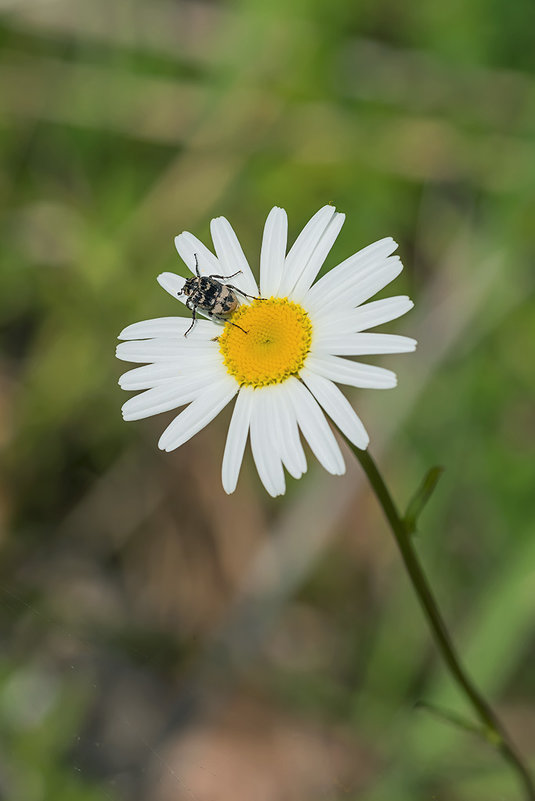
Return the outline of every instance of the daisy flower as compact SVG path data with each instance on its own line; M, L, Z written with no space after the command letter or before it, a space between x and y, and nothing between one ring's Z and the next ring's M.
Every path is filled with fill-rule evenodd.
M197 263L201 275L216 275L220 284L232 284L239 306L224 320L198 319L185 337L192 322L191 317L166 317L135 323L120 332L117 358L144 365L124 373L118 381L124 390L144 390L122 406L124 420L136 420L186 406L165 429L158 443L161 450L173 451L206 426L235 398L222 464L222 483L227 494L235 491L248 437L260 479L272 497L285 493L284 468L297 479L308 469L300 434L326 470L338 476L346 471L342 454L325 414L355 446L365 450L370 439L361 421L336 383L361 388L386 389L396 386L396 376L392 371L345 357L414 351L416 340L404 336L363 332L405 314L414 305L407 296L390 297L362 305L400 274L403 266L398 256L391 256L397 246L392 238L384 238L354 254L314 282L343 224L345 217L328 204L311 218L287 253L287 212L275 206L266 220L260 255L260 287L257 282L231 225L223 216L210 221L215 254L188 231L175 238L176 250L194 275ZM158 276L160 285L183 304L189 299L183 290L186 279L168 271Z

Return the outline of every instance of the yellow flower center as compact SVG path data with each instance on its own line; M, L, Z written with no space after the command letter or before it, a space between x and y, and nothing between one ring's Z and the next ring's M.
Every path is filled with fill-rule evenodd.
M219 338L220 348L227 371L242 385L259 387L282 382L293 375L297 375L303 366L311 345L312 327L307 313L300 305L285 298L272 297L267 299L256 299L249 305L240 306L226 323L222 334Z

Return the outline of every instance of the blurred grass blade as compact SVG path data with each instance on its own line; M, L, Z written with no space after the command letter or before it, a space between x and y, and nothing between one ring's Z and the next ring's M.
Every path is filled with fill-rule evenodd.
M457 713L421 700L416 702L415 709L422 709L430 713L435 717L456 727L472 733L488 741L487 732L481 726Z
M412 534L416 531L418 518L426 505L435 489L439 479L445 469L440 466L434 466L426 474L422 482L413 496L408 505L404 518L405 525L408 534Z

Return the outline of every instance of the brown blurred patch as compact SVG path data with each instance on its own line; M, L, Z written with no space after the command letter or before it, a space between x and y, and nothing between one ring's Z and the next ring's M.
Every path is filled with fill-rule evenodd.
M179 798L190 798L196 801L300 801L318 798L345 798L363 788L376 768L376 757L344 729L296 718L257 699L242 695L233 698L224 709L195 726L191 731L169 743L165 753L156 757L153 767L158 777L157 787L151 795L152 801L175 801Z

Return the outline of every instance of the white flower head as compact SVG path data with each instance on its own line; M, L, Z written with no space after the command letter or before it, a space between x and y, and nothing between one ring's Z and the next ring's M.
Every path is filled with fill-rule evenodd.
M216 256L188 231L175 238L176 249L194 276L197 263L201 276L217 276L218 286L232 284L232 299L240 300L236 310L218 320L204 310L205 319L197 319L190 331L191 318L169 317L134 323L120 333L117 358L145 365L128 371L118 381L123 390L144 390L122 406L124 420L134 420L186 406L165 429L158 443L161 450L173 451L207 425L236 396L222 463L222 483L227 494L235 491L248 435L259 476L269 494L275 496L285 493L284 467L294 478L300 478L307 468L300 432L325 470L338 475L346 472L343 457L325 413L354 445L365 450L370 439L361 421L336 383L363 388L387 389L396 386L395 373L344 357L414 351L416 340L403 336L363 332L405 314L414 305L407 296L391 297L362 305L400 274L402 266L399 256L391 256L397 246L392 238L383 239L355 253L314 283L346 217L328 204L310 219L287 254L287 214L282 208L272 208L265 225L260 257L260 289L230 223L223 216L212 220L211 229ZM157 276L161 286L184 303L191 298L183 292L186 279L170 272Z

